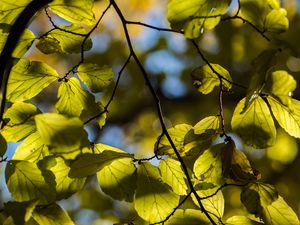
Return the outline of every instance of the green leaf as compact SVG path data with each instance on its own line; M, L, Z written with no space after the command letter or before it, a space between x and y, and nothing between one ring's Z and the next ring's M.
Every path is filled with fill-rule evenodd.
M252 220L245 216L233 216L229 218L228 218L226 222L226 225L259 225L264 223L260 223L256 221Z
M265 88L264 86L264 91L271 94L276 97L285 105L289 107L292 107L291 102L291 97L290 97L292 93L296 88L297 83L296 82L292 75L288 74L288 72L284 71L277 71L270 73L267 78Z
M58 112L62 114L65 114L72 117L73 116L79 117L84 109L94 116L95 115L99 113L100 109L99 105L97 105L95 101L95 97L87 91L82 88L78 79L74 78L70 78L67 82L62 82L59 88L58 93L58 101L55 106Z
M1 131L2 134L7 141L12 142L16 142L21 140L26 137L32 133L36 130L35 124L33 118L33 116L41 112L33 105L29 103L20 102L16 102L5 112L4 117L4 118L9 121L7 123Z
M278 100L268 95L267 99L271 107L272 112L279 124L288 134L297 138L300 138L300 101L294 100L296 99L291 99L291 104L293 108L294 109L289 109L288 107L284 105Z
M190 209L184 209L186 210L181 209L177 209L174 214L174 215L170 216L172 217L164 224L169 225L181 225L185 224L192 225L208 225L212 223L207 219L207 218L204 213L203 214L200 210Z
M78 68L78 75L79 77L91 91L95 93L103 91L112 81L113 79L113 72L111 67L105 66L102 67L97 64L89 63L82 63Z
M0 23L13 24L16 19L18 16L23 10L28 3L30 3L30 0L20 0L12 2L13 1L7 0L1 0L0 11Z
M5 213L12 217L15 225L24 225L31 217L31 215L35 208L38 202L34 200L33 201L23 202L10 202L4 203L4 209Z
M296 214L288 205L280 195L278 199L273 202L265 207L262 212L262 217L265 224L275 224L282 225L287 224L294 225L298 225L300 222Z
M185 180L186 176L182 170L180 162L174 159L169 158L167 159L161 160L159 164L159 168L162 178L163 182L169 185L173 190L173 192L179 195L187 195L187 192L188 188Z
M276 32L278 33L283 32L288 30L289 25L289 21L287 17L287 13L286 9L282 8L278 9L274 9L270 12L268 14L266 17L265 22L265 29L266 29L270 32Z
M161 176L160 176L158 168L152 165L148 162L139 165L138 169L138 173L137 188L134 201L134 207L137 212L139 216L150 223L158 222L164 220L174 209L178 205L179 201L179 196L172 192L169 187L161 181Z
M203 154L195 161L193 169L194 172L196 177L200 180L204 180L204 181L219 185L223 184L222 171L221 150L224 145L226 145L222 143L211 147L210 149L205 150Z
M86 39L85 35L87 32L81 27L74 24L68 26L57 26L61 29L56 29L52 30L46 35L41 37L36 43L38 49L45 54L60 53L70 54L75 53L81 53L82 50L87 51L92 48L92 42L91 38ZM83 47L82 45L83 41L85 41Z
M7 143L5 139L0 132L0 157L3 157L6 152L7 147Z
M8 82L7 93L7 99L12 102L21 101L27 100L32 98L41 92L45 88L49 85L54 81L58 79L59 77L56 71L52 68L46 64L42 62L33 61L31 62L26 59L20 59L16 65L12 67L12 68Z
M244 111L246 98L242 99L238 104L235 109L232 119L231 124L233 131L237 133L243 140L245 144L250 145L256 148L264 148L270 146L274 143L276 136L276 131L274 123L269 109L267 105L262 98L258 96L253 101L249 103L248 107Z
M89 153L81 154L77 157L77 158L71 165L71 169L69 175L71 177L75 177L79 178L88 176L94 174L102 169L106 166L110 165L113 161L122 158L133 158L133 155L128 153L122 152L117 152L109 150L106 150L98 154Z
M222 87L226 90L230 90L232 86L231 82L232 82L231 76L230 75L228 71L219 65L217 64L210 64L215 71L215 72L212 70L208 64L204 64L206 65L200 67L196 69L192 72L193 82L194 87L200 92L203 94L207 94L211 92L212 92L215 87L220 85L220 79L222 79Z
M19 40L17 45L12 54L13 57L17 58L21 58L27 51L31 46L35 38L35 37L31 30L25 29ZM10 25L0 23L0 52L1 52L5 44L9 34L11 27ZM0 19L1 17L1 9L3 2L4 1L1 1L0 12ZM11 14L15 14L17 12L15 12ZM18 4L20 3L15 3Z
M56 200L60 200L69 197L83 188L86 179L84 178L72 178L68 176L68 175L70 171L70 161L64 160L63 158L50 156L51 157L46 157L46 158L39 162L39 167L49 172L55 176L56 188Z
M76 152L82 147L86 147L90 145L87 138L87 134L83 128L83 124L81 120L77 118L68 118L62 115L53 113L46 113L35 116L35 120L37 129L41 137L43 142L48 145L50 153L59 154L66 154Z
M40 208L35 210L33 216L34 220L39 224L46 225L75 225L74 223L69 216L66 211L63 210L60 206L56 204L53 204L46 207Z
M202 203L205 209L211 214L213 219L217 222L218 220L218 218L222 218L224 213L224 209L225 203L222 191L218 191L216 194L217 187L214 188L201 190L197 190L197 193L201 198L208 197L208 198L201 200ZM193 202L199 207L198 201L197 200L193 194L192 196Z
M26 161L17 161L11 160L13 161L9 161L6 167L5 174L7 186L10 192L15 200L23 202L23 201L38 200L39 204L47 204L55 199L55 191L53 186L47 181L48 177L44 178L41 171L39 169L36 164Z
M241 193L241 200L242 202L250 213L255 214L260 214L262 209L269 205L273 202L278 199L278 193L275 188L271 185L257 182L258 183L251 183L244 187L242 192Z
M184 31L185 37L191 39L199 37L203 30L204 29L213 29L219 23L221 19L221 15L225 14L231 1L229 0L222 1L216 0L184 0L186 1L178 0L169 0L168 7L167 18L173 28L175 28L179 30L183 29Z
M137 178L136 173L136 169L132 161L132 158L121 158L113 160L110 164L106 166L97 173L97 177L102 191L114 199L127 201L132 202L134 194L136 187L136 180Z
M49 4L50 8L53 12L61 17L66 20L72 22L72 23L90 25L88 26L94 25L95 21L94 15L92 10L93 6L93 0L71 0L73 1L65 0L54 0L53 2Z
M193 127L194 133L199 135L204 134L211 136L211 135L216 134L217 134L220 128L220 118L217 116L208 116L210 117L206 117L200 121Z
M35 163L40 160L44 158L45 156L49 155L49 151L47 145L43 142L39 133L35 132L30 135L18 146L12 159L15 160L24 160Z

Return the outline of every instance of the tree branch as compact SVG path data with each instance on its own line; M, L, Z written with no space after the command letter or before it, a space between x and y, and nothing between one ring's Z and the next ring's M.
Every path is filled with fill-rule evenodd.
M17 45L20 38L27 26L31 19L35 14L37 12L44 7L54 0L33 0L28 4L20 14L11 28L5 44L1 53L0 58L0 84L2 99L1 98L0 117L1 122L0 127L1 129L4 125L3 120L4 108L5 110L6 97L7 85L12 65L12 54Z

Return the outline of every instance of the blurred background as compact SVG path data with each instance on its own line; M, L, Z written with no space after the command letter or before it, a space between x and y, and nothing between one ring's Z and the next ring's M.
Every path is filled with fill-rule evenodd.
M192 84L191 71L204 63L197 53L195 47L180 34L161 32L141 26L130 25L130 35L132 39L134 48L150 77L151 82L157 91L168 127L183 123L194 125L206 116L219 114L218 97L218 90L208 95L202 95L195 90ZM136 154L136 158L148 157L153 155L154 144L160 132L160 126L153 101L140 72L133 60L128 64L121 78L114 100L110 106L106 124L103 128L99 128L96 122L89 123L86 127L91 141L111 145ZM299 141L291 137L279 128L275 146L268 149L254 149L243 146L242 141L235 135L230 133L230 120L235 106L246 94L246 90L234 86L231 93L225 93L223 102L226 130L236 139L238 148L246 152L253 164L262 174L262 181L275 185L288 204L300 215L300 158L298 152ZM252 74L251 61L265 49L275 47L278 42L268 42L250 26L237 20L230 20L221 23L213 30L205 30L200 38L196 40L208 60L212 63L220 64L230 72L234 82L247 86ZM132 210L132 204L113 200L101 192L95 177L91 177L84 190L69 199L59 202L68 211L78 225L90 224L95 225L103 225L121 222L128 222L132 221L136 224L144 224ZM112 7L107 13L100 25L92 35L93 49L85 53L86 57L85 61L99 64L112 66L115 73L115 81L119 71L125 62L129 54L121 22ZM282 40L286 47L279 55L276 69L287 70L299 83L300 79L300 46L299 42L300 26L300 0L282 0L282 5L287 10L290 23L290 29L276 38ZM155 26L168 28L169 24L166 20L166 10L167 0L118 0L116 1L128 20L147 23ZM33 45L27 55L29 59L34 60L45 61L63 75L80 60L80 54L64 55L58 54L44 55ZM43 112L52 111L57 98L56 95L59 84L57 81L32 100ZM230 187L224 190L226 200L225 217L237 214L243 214L239 188ZM53 27L42 11L29 27L37 37ZM108 1L95 1L94 12L97 19L108 5ZM96 99L106 104L111 95L114 86L114 82L107 91L96 95ZM6 188L2 169L1 178L2 202L9 200L10 196ZM18 143L9 143L8 157L11 157ZM234 13L237 9L237 2L233 0L228 13ZM51 14L56 24L67 24L69 23ZM300 100L300 90L298 87L293 94L294 98Z

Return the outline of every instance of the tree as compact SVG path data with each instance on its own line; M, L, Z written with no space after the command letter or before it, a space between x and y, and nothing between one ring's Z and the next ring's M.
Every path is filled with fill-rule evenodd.
M113 199L131 203L135 213L115 222L124 224L300 224L297 215L272 184L264 183L264 173L254 168L244 150L249 146L262 152L266 149L276 149L284 143L291 148L293 141L284 142L289 136L300 138L300 103L292 95L296 88L296 81L289 71L279 68L275 59L294 53L290 43L279 34L288 30L289 22L286 9L280 6L280 1L241 0L236 2L211 0L168 0L166 16L172 28L167 28L127 19L121 3L114 0L99 2L106 5L95 17L93 11L94 0L52 0L21 0L13 4L3 0L0 7L0 36L2 52L0 57L1 91L1 121L0 146L2 161L5 166L5 181L13 200L4 203L0 219L3 224L74 224L71 213L67 213L58 201L69 198L75 194L81 193L81 204L94 210L104 211L106 206L111 204L111 200L103 197L96 188L83 192L97 179L102 191ZM155 80L144 65L143 57L136 51L134 38L130 31L132 25L184 37L203 62L192 70L190 79L202 102L210 103L210 96L217 97L218 113L210 113L194 125L183 123L170 127L163 112L162 93ZM117 97L129 104L133 101L146 104L152 99L151 104L156 112L159 125L159 133L153 129L149 133L156 135L156 141L150 157L140 157L113 146L93 141L89 134L104 128L109 122L111 109ZM233 68L209 61L202 48L203 35L210 30L220 32L219 28L228 22L241 22L249 28L226 27L236 38L232 44L240 44L238 31L250 28L259 38L267 43L260 46L261 53L249 51L249 56L256 54L251 67L251 78L246 82L241 82L244 78L230 75ZM115 16L120 20L125 42L118 43L127 48L123 53L117 45L118 54L124 56L114 80L113 67L94 62L87 53L92 47L92 37L106 17ZM224 216L225 204L230 200L222 195L237 188L240 192L240 200L245 210L237 213L232 209L230 214ZM42 13L53 27L37 36L27 27L38 11ZM62 73L47 63L55 53L59 57L72 58L72 54L78 54L80 59ZM150 94L139 97L143 89L130 90L133 86L121 84L121 77L128 70L139 71L131 77L130 85L140 86L141 80ZM43 55L39 61L32 61L25 55L34 45ZM223 100L230 97L234 103L231 119L226 115ZM7 142L21 142L11 157L7 151ZM116 95L122 85L134 94ZM128 115L129 109L117 107L118 114ZM100 195L103 205L92 199ZM58 23L62 19L69 22L66 26ZM219 57L230 58L225 53ZM226 39L223 32L220 39ZM203 107L201 111L210 112ZM107 52L106 59L111 58ZM107 13L114 11L113 16ZM135 67L129 68L134 63Z

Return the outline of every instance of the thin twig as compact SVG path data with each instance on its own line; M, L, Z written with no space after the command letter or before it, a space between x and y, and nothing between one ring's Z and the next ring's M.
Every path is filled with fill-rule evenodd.
M155 90L151 83L147 73L145 69L136 54L133 48L130 36L128 31L127 24L128 26L127 21L123 15L120 9L114 0L110 0L111 3L119 17L122 23L128 47L134 59L142 74L146 84L152 96L155 103L162 130L166 136L176 155L176 156L181 164L183 170L188 182L190 188L192 193L194 194L199 204L200 208L202 211L213 225L216 225L215 221L213 220L203 205L199 196L194 188L193 184L188 171L187 167L184 162L172 139L167 130L164 119L161 106L160 104L160 100L157 95Z
M90 118L86 121L83 123L86 124L93 120L98 118L105 113L107 113L110 105L113 100L117 90L121 76L124 70L130 61L132 54L130 54L127 59L126 61L118 73L118 75L115 86L114 87L113 91L110 98L105 106L104 105L104 110L98 114Z

